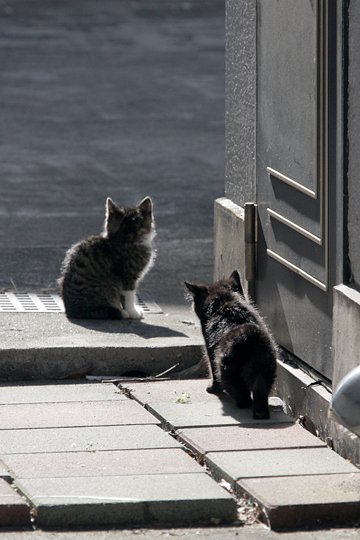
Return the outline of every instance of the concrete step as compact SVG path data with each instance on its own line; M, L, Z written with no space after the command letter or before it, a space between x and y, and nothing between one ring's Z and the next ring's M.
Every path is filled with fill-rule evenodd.
M0 329L2 338L0 346L0 380L6 381L14 380L63 379L89 375L120 376L129 372L139 372L149 375L155 375L175 365L177 370L182 370L196 363L201 357L202 338L194 316L187 307L169 306L165 313L147 314L142 321L95 321L87 320L69 321L63 313L5 313L0 319Z

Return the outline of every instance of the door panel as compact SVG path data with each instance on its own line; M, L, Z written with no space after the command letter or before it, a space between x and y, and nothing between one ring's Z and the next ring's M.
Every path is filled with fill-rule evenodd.
M265 314L278 342L328 378L332 377L331 352L331 321L332 301L329 272L328 195L329 190L328 159L328 41L329 17L326 0L258 0L257 58L257 198L259 217L257 301L261 310Z
M275 171L313 193L317 191L316 154L316 137L317 133L316 118L317 101L316 22L316 1L302 0L261 0L258 4L258 54L257 63L259 76L258 84L261 100L258 106L258 113L261 117L263 144L265 149L271 146L271 166ZM270 166L266 161L265 166Z

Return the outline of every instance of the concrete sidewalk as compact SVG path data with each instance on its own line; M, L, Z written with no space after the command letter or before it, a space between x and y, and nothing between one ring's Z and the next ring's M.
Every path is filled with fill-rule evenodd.
M0 93L2 109L0 161L0 248L1 256L0 289L25 291L54 290L66 248L82 238L102 231L106 197L110 196L121 205L133 205L147 195L152 195L157 227L157 261L142 286L160 305L184 303L181 282L185 279L212 279L212 229L214 200L223 194L224 160L224 0L173 0L166 2L155 0L79 0L75 2L60 0L14 0L0 4L1 49Z
M126 0L46 1L11 0L0 5L1 49L0 93L2 101L0 211L1 290L19 291L53 291L65 250L79 238L101 231L106 196L110 195L120 204L132 204L148 193L154 198L157 227L157 261L140 288L158 303L163 313L147 315L142 322L69 322L62 313L0 313L0 379L10 381L0 386L0 522L2 539L73 539L74 532L45 532L42 528L158 526L167 523L167 528L144 531L76 531L76 538L158 538L171 534L192 538L274 539L279 536L259 526L241 526L257 514L274 527L327 526L333 522L348 524L359 514L358 471L276 409L270 421L254 424L248 412L235 410L231 403L207 394L202 380L123 384L120 390L113 384L83 382L86 374L119 376L130 371L154 375L178 363L178 370L196 362L200 355L201 333L184 299L183 280L212 280L212 229L213 201L223 194L224 130L224 3L220 0ZM355 539L356 529L320 532L323 540ZM318 532L280 535L282 540L318 538ZM21 383L21 379L55 379L54 383ZM188 529L169 530L177 524L188 524Z
M271 407L271 420L253 421L250 411L237 409L230 400L205 393L206 380L123 382L119 388L112 383L71 382L67 383L6 386L0 387L0 449L1 469L0 526L49 528L155 526L243 525L242 518L250 512L274 529L340 526L358 523L360 512L360 471L326 447L323 443L285 415L277 403Z
M88 375L106 375L116 377L136 372L143 375L156 375L175 366L176 372L188 367L200 360L202 341L198 324L188 305L168 306L167 312L156 314L149 314L141 321L69 321L63 313L12 313L0 314L0 331L1 335L0 354L0 381L16 380L65 379Z
M0 380L60 379L90 374L119 376L132 370L154 375L178 363L179 370L197 361L200 355L200 336L184 298L183 280L212 280L213 201L223 193L224 143L224 0L161 1L157 0L118 1L114 0L38 1L15 0L0 6L0 27L2 36L0 86L3 121L0 125L0 139L7 142L0 147L0 290L24 292L55 291L63 256L70 245L83 237L101 232L104 217L105 199L109 195L120 204L133 205L147 193L154 199L157 256L155 264L140 287L140 296L147 293L160 307L163 314L149 315L141 322L70 322L60 313L10 313L0 311Z

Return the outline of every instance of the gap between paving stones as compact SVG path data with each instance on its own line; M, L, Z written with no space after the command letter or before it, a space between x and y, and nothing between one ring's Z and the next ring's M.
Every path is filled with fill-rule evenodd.
M214 474L214 469L210 467L205 458L206 456L198 452L182 437L179 429L165 419L164 415L158 412L157 408L153 407L147 401L145 396L146 392L140 396L135 393L130 385L148 385L147 381L134 381L131 383L122 382L117 385L125 395L139 403L147 410L160 420L160 427L177 441L181 443L186 453L199 463L217 483L225 489L236 499L238 508L238 517L243 524L256 522L261 516L260 508L257 501L250 492L241 491L239 485L224 476ZM199 381L202 388L199 394L197 387L195 394L197 398L205 401L205 407L209 407L209 403L221 404L219 397L212 394L207 394L205 388L207 384L207 379L197 380L191 379L178 381L174 380L168 381L171 385L177 386L177 390L172 397L175 402L175 406L187 405L187 397L191 396L186 392L180 392L180 388L186 388L190 386L192 390L197 386ZM294 424L283 412L275 397L272 413L276 415L276 420L265 421L268 426L276 422ZM252 427L256 424L260 426L264 424L264 420L253 420L251 411L241 410L239 415L236 415L239 421L239 416L245 416L244 425L239 422L245 429L247 420ZM224 411L240 412L230 401L230 406L226 405L226 397ZM162 399L164 394L155 392L156 397ZM199 425L192 426L192 429L202 428L203 424L199 423ZM153 381L155 385L159 384L166 382L165 381ZM225 425L221 427L233 427Z
M139 404L116 391L116 386L112 385L111 402L98 384L91 386L98 398L95 402L87 391L90 387L91 382L86 386L78 384L81 390L75 399L70 394L77 386L45 385L27 385L22 388L27 395L25 404L21 390L13 395L3 395L0 409L4 422L8 420L6 410L14 420L18 411L22 417L26 407L36 409L37 413L33 419L29 410L30 419L18 420L17 429L10 429L9 421L6 429L0 430L0 453L7 461L14 487L24 496L28 505L28 518L35 518L39 527L61 526L65 523L72 526L138 525L150 525L156 522L168 523L195 522L211 523L210 517L219 521L230 522L236 518L236 503L234 497L219 487L215 481L198 464L199 470L193 470L187 463L181 475L174 471L164 471L138 476L139 470L126 471L127 476L121 476L125 469L117 470L118 476L109 470L107 476L98 468L99 477L49 478L48 473L43 478L22 478L21 468L26 460L37 459L39 469L44 458L51 461L57 450L60 461L70 454L79 458L79 449L85 451L82 455L90 456L85 444L89 437L97 441L96 435L116 436L117 449L121 440L121 432L137 432L142 440L147 431L153 453L166 447L187 456L182 445L160 428L159 421ZM111 425L101 413L98 424L109 423L105 425L92 426L90 417L83 419L84 427L71 427L69 408L88 411L92 408L98 414L97 408L111 411L114 406L128 411L131 418L133 408L138 409L136 413L137 425ZM148 483L148 499L141 501L141 489L136 500L125 504L126 494L138 489L139 481ZM68 427L61 427L58 417L49 421L44 414L49 405L53 409L52 418L58 408L66 413L65 423ZM106 455L106 439L102 447L95 444L91 451L95 451L99 460ZM104 499L96 501L99 484L103 484ZM114 477L121 486L126 485L122 496L114 486ZM138 449L134 440L134 454L145 453L145 449ZM77 490L80 482L85 482L85 489L79 494ZM68 442L56 441L56 435L61 434ZM78 438L76 448L71 443L76 433ZM125 448L117 453L124 452L125 458L130 454ZM79 423L79 415L75 415L75 424ZM46 453L31 454L33 450ZM196 481L191 479L192 474L198 477ZM186 456L195 466L196 461ZM50 427L54 421L58 428ZM114 458L114 451L107 453ZM109 496L110 490L114 490L113 495ZM167 492L164 496L162 485ZM68 498L68 504L62 504Z
M257 506L255 501L249 501L248 495L244 494L236 493L235 485L232 485L223 478L219 478L214 475L211 469L202 457L193 450L179 435L178 430L173 427L171 423L165 422L163 416L158 414L156 410L152 408L149 404L136 397L129 386L127 385L132 383L120 382L122 383L115 383L118 388L122 391L124 395L140 404L160 421L160 426L165 432L182 445L184 451L195 461L200 464L213 480L214 480L236 499L237 505L239 507L241 497L248 506L246 519L252 521L255 513L257 514ZM180 387L190 383L195 383L198 381L193 379L186 380L169 380L170 383ZM179 404L181 403L186 404L187 394L185 393L174 395L180 398ZM139 382L134 379L133 383L138 384L147 384L146 380ZM202 397L205 398L210 395L205 393ZM166 381L157 380L155 384ZM184 400L182 403L181 398L184 394ZM252 507L252 511L249 512L249 507ZM240 514L238 507L238 517ZM245 518L243 518L243 523L244 525ZM278 405L274 407L278 409ZM250 512L252 514L249 518Z
M42 527L59 526L64 522L72 526L99 525L125 525L130 518L146 525L150 515L157 522L175 522L179 517L177 506L180 494L187 493L187 503L183 500L181 515L206 521L215 516L219 520L230 520L236 518L236 497L222 489L216 482L228 474L236 495L241 498L245 492L262 509L264 521L268 515L272 527L282 528L316 523L316 507L323 520L339 515L345 524L359 512L359 485L344 460L328 449L313 436L294 423L279 410L272 410L272 420L254 424L249 411L241 411L216 397L205 393L206 380L187 380L183 381L134 382L120 385L126 396L117 392L113 384L106 389L96 386L91 387L100 399L96 403L83 385L82 391L88 406L91 401L93 409L107 407L106 393L118 399L118 408L139 410L140 425L88 426L89 420L84 420L85 427L39 428L34 429L34 425L45 425L40 415L30 429L0 429L0 454L11 450L9 460L15 473L15 486L36 506L37 524ZM190 474L185 466L182 475L172 471L139 475L139 471L118 468L105 474L99 469L102 476L77 475L76 468L68 479L59 469L59 476L49 480L48 472L42 479L16 474L16 468L21 469L21 462L34 451L34 440L24 440L35 431L38 448L52 459L57 451L57 463L66 468L66 458L73 462L73 456L79 457L79 451L86 452L89 438L96 441L101 433L103 443L91 449L101 452L117 449L128 454L129 441L134 440L133 453L143 450L145 433L154 453L160 448L192 450L197 445L210 471L200 467ZM283 477L274 469L278 477L271 477L274 471L268 468L268 478L242 478L238 457L245 458L244 467L259 453L261 465L270 467L266 455L277 458L282 470L283 460L278 455L292 454L300 464L303 455L322 454L330 457L338 474L329 474L331 467L311 471L312 475L305 475L303 468L297 471L302 476L294 477L290 468ZM259 437L267 433L269 437L281 436L290 429L296 440L288 435L283 448L266 447ZM325 477L335 487L333 491L342 495L336 500L330 497L324 507L319 497ZM23 410L19 391L17 396L3 396L3 401L10 399L11 405L2 403L0 409ZM44 400L39 387L34 396L28 389L29 407L44 408ZM136 492L144 481L148 498L125 502L126 497ZM275 501L272 485L292 495L292 503L279 497ZM108 507L93 517L99 492ZM208 435L216 429L221 445L210 447L214 440ZM61 386L57 386L59 391L54 397L54 402L63 407ZM302 499L294 488L290 492L285 486L290 481L300 487ZM256 436L252 444L243 436L251 430ZM296 522L289 520L297 508L302 517ZM118 448L125 431L127 435L126 448ZM156 410L158 420L148 412L143 416L144 408ZM203 486L211 486L212 497L204 499L208 488ZM204 426L199 428L199 418L207 416ZM305 491L308 481L312 487L312 495ZM61 433L64 438L56 442L51 439ZM44 386L42 392L51 397L48 387ZM71 444L75 433L77 437L75 449ZM213 514L217 506L219 501L219 514ZM71 389L67 388L67 398L71 397ZM341 460L341 468L336 465L335 460ZM323 467L322 458L318 455L318 462ZM114 486L114 478L122 491ZM99 424L105 421L100 414ZM294 443L302 448L294 449ZM63 504L67 497L69 505ZM163 428L171 427L171 432Z
M184 444L197 460L209 467L213 478L224 483L228 482L237 497L249 497L262 512L261 519L274 529L314 527L326 527L328 523L332 525L355 525L360 519L360 471L326 446L322 441L278 411L273 410L269 421L255 423L248 411L241 411L227 402L205 392L206 381L166 381L135 383L121 386L129 396L138 401L160 420L163 429L171 430L173 437ZM245 441L245 447L238 447L239 441L232 447L226 447L225 431L233 431L230 441L234 445L234 429L241 429L244 436L251 430L257 434L254 441ZM302 487L300 495L295 488L291 490L292 500L275 496L278 490L286 494L288 481ZM287 434L285 444L274 443L274 432L282 433L288 429L292 430L291 437ZM335 487L323 505L324 481L330 481ZM211 448L210 432L217 431L219 447ZM243 458L243 470L249 463L252 470L247 475L238 471L240 458ZM264 431L269 430L272 443L264 445ZM257 471L254 459L259 461L263 471ZM197 443L197 434L206 432L201 441ZM296 519L292 517L297 510L300 516ZM184 392L189 399L180 399ZM210 449L206 446L210 440Z

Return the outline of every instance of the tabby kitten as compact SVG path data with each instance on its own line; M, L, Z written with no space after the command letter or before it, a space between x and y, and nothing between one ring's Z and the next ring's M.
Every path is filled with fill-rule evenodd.
M193 297L195 311L200 320L212 377L212 381L207 391L218 395L224 390L233 397L240 408L253 407L253 417L257 419L264 419L269 418L268 398L276 373L277 347L264 322L256 309L244 296L238 272L234 271L228 279L217 282L211 285L196 285L184 282Z
M67 316L71 318L98 319L141 319L143 315L141 308L135 305L135 296L137 285L151 266L154 258L154 251L152 245L152 240L155 234L153 215L153 207L151 197L146 197L136 208L120 208L108 197L106 201L106 213L103 234L91 236L72 246L66 254L62 267L62 275L59 282Z

